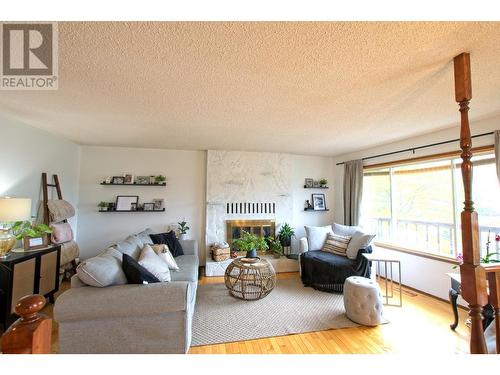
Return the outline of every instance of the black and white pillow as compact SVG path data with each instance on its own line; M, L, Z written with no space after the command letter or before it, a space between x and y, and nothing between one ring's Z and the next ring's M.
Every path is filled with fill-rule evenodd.
M333 253L339 255L346 257L347 248L351 238L350 236L343 236L335 234L328 234L325 242L323 246L322 251Z
M164 244L168 245L168 247L174 258L175 257L180 256L184 254L182 247L176 236L174 230L166 233L152 234L149 235L154 244Z
M123 254L122 263L122 268L125 275L129 284L142 284L157 283L161 281L150 272L146 268L142 266L133 258L127 254Z

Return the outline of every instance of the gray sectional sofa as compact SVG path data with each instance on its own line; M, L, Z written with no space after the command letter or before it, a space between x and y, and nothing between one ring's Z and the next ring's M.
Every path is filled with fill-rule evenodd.
M195 305L199 263L197 242L192 240L180 241L185 255L175 258L180 270L171 272L171 282L142 285L127 284L102 287L87 286L75 275L71 281L72 287L57 298L54 310L54 319L59 323L59 353L186 353L190 347L191 337L191 326ZM120 250L119 243L113 247Z

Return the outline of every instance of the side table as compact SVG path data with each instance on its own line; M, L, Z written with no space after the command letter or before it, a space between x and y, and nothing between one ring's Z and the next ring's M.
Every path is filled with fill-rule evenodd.
M274 288L276 284L276 276L274 268L267 259L259 258L237 258L228 266L225 272L225 284L229 291L234 297L245 300L255 300L263 298L269 294Z
M381 275L381 264L384 263L384 277L385 295L382 296L386 299L384 305L395 306L402 307L402 289L401 266L401 261L397 258L389 255L389 256L382 254L375 254L363 254L364 257L371 262L376 262L376 274L380 279ZM393 264L398 264L398 274L399 294L399 304L393 304L389 303L389 298L394 298L394 287L393 268ZM390 285L390 295L389 292L389 283Z
M59 275L60 257L61 245L53 245L46 248L36 250L26 251L14 249L8 254L6 258L0 260L0 321L3 325L5 331L18 317L15 313L15 306L20 298L32 294L40 294L48 298L50 302L54 303L54 295L59 289Z

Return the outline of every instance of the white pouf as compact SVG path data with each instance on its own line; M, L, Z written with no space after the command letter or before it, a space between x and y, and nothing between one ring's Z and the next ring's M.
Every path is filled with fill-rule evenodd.
M369 326L374 326L388 322L383 318L383 304L381 292L378 284L372 280L367 278L355 276L348 277L344 284L344 304L347 317L358 324Z

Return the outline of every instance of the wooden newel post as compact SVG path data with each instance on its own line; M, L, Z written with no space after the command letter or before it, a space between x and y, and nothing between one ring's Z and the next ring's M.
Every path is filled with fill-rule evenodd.
M461 118L461 126L460 141L462 164L461 169L465 195L464 208L461 215L463 263L460 267L462 291L462 296L469 304L471 324L470 350L472 354L488 353L483 332L482 313L483 307L488 301L485 270L480 266L480 248L478 218L473 206L472 195L473 166L471 161L472 155L472 142L468 117L469 103L472 97L470 65L470 56L467 52L454 57L455 96L460 108Z
M5 354L47 354L51 353L51 338L52 320L39 312L45 305L46 301L44 297L40 295L29 295L20 299L15 308L15 312L21 317L16 322L12 324L2 337L2 352Z

